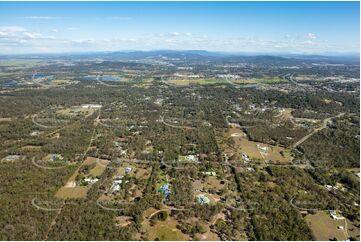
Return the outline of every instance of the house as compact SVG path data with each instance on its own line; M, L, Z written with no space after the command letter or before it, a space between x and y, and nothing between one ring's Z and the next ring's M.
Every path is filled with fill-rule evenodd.
M50 154L49 157L48 161L49 160L51 162L63 161L64 159L62 155L60 154Z
M332 219L336 220L340 220L344 219L344 217L337 214L338 213L334 210L330 210L329 213L330 211L330 217L331 215Z
M97 109L98 109L102 107L102 105L96 104L83 104L81 107L85 109L94 109L92 108Z
M198 159L197 155L187 155L186 158L188 161L197 162L198 160Z
M98 178L88 177L83 180L83 181L89 185L91 185L95 183L99 180Z
M125 177L123 176L115 176L111 187L111 191L114 193L120 191L121 187L121 185L123 182L123 180L121 180ZM129 181L125 181L126 184Z
M257 147L261 150L265 152L267 152L269 149L270 148L266 146L262 146L259 144L257 144Z
M202 174L210 176L216 176L216 172L210 172L206 171L208 172L202 172Z
M116 192L120 191L121 187L119 183L113 183L111 187L112 192Z
M329 185L325 185L325 188L330 191L331 190L333 189L333 186Z
M337 185L333 186L329 185L325 185L325 188L330 191L333 190L337 190L341 187ZM344 190L342 187L341 190Z
M25 156L21 155L9 155L2 159L3 162L13 162L18 160L22 160L25 159Z
M123 176L116 176L115 175L114 180L121 180L125 177Z
M250 160L247 154L242 153L242 156L243 160L247 161L248 163Z
M131 172L132 170L132 168L130 167L126 167L125 170L125 174L127 174Z
M249 172L255 172L255 169L252 167L248 167L245 169Z
M209 204L210 202L209 198L202 194L202 195L197 196L197 202L201 205Z
M37 131L32 131L30 134L30 136L37 136L43 133L44 132L39 131L35 130Z
M158 191L163 194L165 195L165 200L168 201L169 199L169 197L171 193L170 184L168 183L164 183L166 184L161 185Z

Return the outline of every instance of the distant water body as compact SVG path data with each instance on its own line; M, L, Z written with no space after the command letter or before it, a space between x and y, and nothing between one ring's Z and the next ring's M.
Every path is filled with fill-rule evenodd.
M38 74L36 74L32 77L35 79L44 79L53 80L54 78L54 76L52 75Z
M123 79L121 77L107 76L102 76L98 78L100 79L98 80L103 81L118 81ZM97 76L90 75L88 76L82 77L81 79L85 81L95 81L97 80Z
M0 84L3 85L15 85L19 84L15 81L4 81L6 82L1 82Z

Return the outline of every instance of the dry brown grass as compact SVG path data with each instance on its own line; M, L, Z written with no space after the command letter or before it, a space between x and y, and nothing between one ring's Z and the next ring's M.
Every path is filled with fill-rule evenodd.
M338 229L337 230L337 226L345 226L345 220L333 220L326 211L319 211L314 215L309 214L305 218L305 219L310 228L315 239L316 240L327 241L333 238L337 238L337 240L345 240L347 239L344 232L342 230Z

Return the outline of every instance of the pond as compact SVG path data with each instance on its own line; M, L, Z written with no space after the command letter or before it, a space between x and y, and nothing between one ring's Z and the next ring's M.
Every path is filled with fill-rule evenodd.
M38 74L36 74L31 77L34 79L44 79L53 80L54 78L54 76L52 75Z

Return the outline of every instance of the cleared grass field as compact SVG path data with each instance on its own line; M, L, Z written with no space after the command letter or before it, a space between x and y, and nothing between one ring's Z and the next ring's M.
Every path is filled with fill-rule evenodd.
M154 226L150 226L149 221L145 220L142 224L146 232L146 237L148 240L173 241L187 241L189 240L189 236L184 234L178 229L176 228L177 222L177 221L170 217L168 217L167 220L163 221L157 221L157 222Z
M331 239L335 238L338 240L345 240L347 239L344 231L340 229L337 228L337 226L341 226L345 227L345 220L333 220L326 211L319 211L314 215L309 214L305 218L305 219L311 230L313 235L315 238L315 240L322 241L327 241Z
M94 109L88 109L80 107L72 107L70 108L60 109L56 111L56 113L67 116L74 116L81 115L86 116L90 115L94 113Z
M256 80L252 79L236 79L231 81L234 83L237 84L256 84L257 82Z
M58 190L55 196L59 198L66 199L82 198L86 197L86 195L90 187L91 186L77 186L75 180L77 176L79 173L79 167L72 175L68 180L66 184ZM106 165L110 162L107 160L99 160L99 163L97 162L95 167L90 171L89 175L94 176L99 176L103 173L106 168ZM83 162L81 166L94 164L97 160L97 158L91 157L87 157Z
M260 79L256 79L256 82L260 84L267 84L282 83L287 83L288 81L284 79L278 78L258 78Z
M28 66L38 64L43 62L39 60L21 59L10 59L8 60L1 60L0 62L0 66Z
M111 161L99 159L99 161L97 162L95 167L90 171L90 175L93 176L99 176L105 171L106 167L110 162ZM96 159L95 157L94 159Z
M86 197L86 195L89 189L89 187L83 186L79 186L77 187L63 187L59 189L55 195L58 198L67 199L71 199L82 198Z
M221 184L221 179L220 181L217 177L213 176L208 176L205 180L205 188L210 188L219 189L219 190L223 188L224 186L224 184Z
M252 158L264 161L270 161L274 163L284 163L282 164L288 163L292 160L292 156L288 150L282 147L251 141L250 141L245 133L241 129L237 128L230 128L226 134L226 138L232 137L235 143L235 148L239 150L247 155Z

